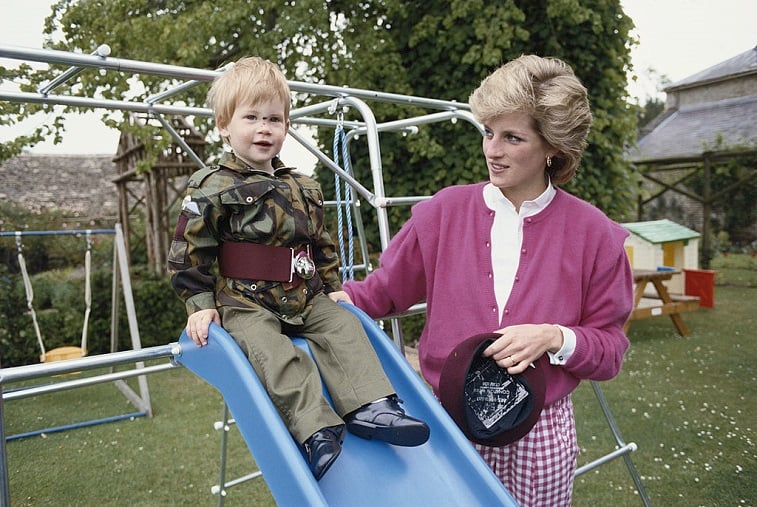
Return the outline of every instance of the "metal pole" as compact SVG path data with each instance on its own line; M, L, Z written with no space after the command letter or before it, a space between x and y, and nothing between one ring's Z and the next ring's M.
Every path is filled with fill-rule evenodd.
M0 44L0 58L4 58L71 65L80 67L101 68L121 72L156 75L187 80L212 81L222 71L196 69L188 67L114 58L109 58L48 49L36 49ZM443 110L470 110L469 106L464 103L369 90L320 84L314 84L296 81L288 81L289 86L292 91L340 98L348 96L362 99Z
M198 169L204 167L205 163L199 157L189 146L184 139L162 115L156 115L156 117L161 124L169 133L175 142L189 155L198 167Z
M3 385L10 382L26 380L85 370L159 358L181 355L181 347L177 341L166 345L137 350L118 352L82 358L56 362L0 369L0 394L2 394ZM4 406L3 397L0 395L0 507L10 507L9 481L7 464L6 439L4 421Z
M0 232L0 237L13 236L50 236L73 235L84 235L88 234L92 235L107 234L115 234L116 230L114 229L92 229L88 230L64 230L54 231L50 230L32 231L22 231Z
M8 474L6 445L4 419L4 403L2 398L3 390L2 383L0 383L0 506L5 507L10 507L9 475Z
M211 111L205 108L182 106L174 106L162 104L154 104L121 100L103 99L96 99L85 97L54 95L43 95L35 93L6 91L0 93L0 99L11 102L34 103L57 105L63 105L90 109L94 108L149 113L157 113L171 115L180 115L211 116Z
M57 361L48 363L22 366L0 369L0 384L64 374L68 373L136 362L152 359L156 359L181 354L181 348L177 342L165 345L150 347L146 349L122 351L61 361Z
M55 88L84 71L82 67L73 67L59 75L46 85L38 90L41 94L46 95ZM109 56L111 51L110 47L104 44L98 47L91 55L103 58Z
M109 382L168 370L178 366L173 362L116 372L90 377L38 386L19 389L3 393L3 400L8 400L21 399L32 396L57 392Z
M380 150L377 125L374 114L371 109L366 103L359 99L354 97L345 97L340 99L340 103L353 106L359 112L363 119L365 126L368 145L369 160L372 174L374 198L370 202L377 210L378 225L382 252L389 243L389 226L387 213L385 207L387 202L383 181L383 171Z

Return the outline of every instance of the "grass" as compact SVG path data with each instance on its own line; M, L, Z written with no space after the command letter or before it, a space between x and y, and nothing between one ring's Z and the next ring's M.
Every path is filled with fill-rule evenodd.
M748 256L730 256L712 263L718 271L714 307L683 315L692 333L680 338L668 316L633 322L629 334L632 344L620 376L601 385L626 442L635 442L640 450L630 454L654 506L756 506L757 451L755 447L757 423L754 415L757 350L754 345L757 286L757 268ZM222 397L211 387L182 368L149 376L154 418L140 418L8 442L6 446L12 506L76 505L81 506L121 505L138 506L179 505L215 505L218 499L209 490L217 481L221 437L212 424L222 416ZM8 402L5 406L5 429L8 434L133 411L113 385L103 385ZM633 506L642 505L622 459L614 460L576 479L574 506ZM610 451L615 445L589 384L584 384L574 393L582 465ZM225 503L230 506L275 506L263 480L257 479L229 490ZM227 479L248 474L255 466L237 431L231 427Z
M220 444L220 433L213 428L213 423L222 417L222 399L217 391L186 370L179 368L150 376L148 380L154 414L152 418L139 418L8 442L6 446L12 506L68 505L91 506L118 505L141 506L164 505L213 505L218 497L211 496L210 488L217 483ZM111 384L8 402L6 406L6 434L10 434L135 411ZM230 478L249 473L255 465L238 433L234 428L230 433L228 472ZM226 505L275 505L263 482L236 487Z
M757 495L754 484L757 479L756 419L754 413L757 354L753 343L757 289L723 286L716 289L715 308L685 314L684 318L692 333L686 338L678 336L669 318L659 317L633 323L629 332L632 345L621 373L616 379L601 385L626 441L638 443L639 450L631 455L653 504L661 506L728 506L755 505ZM578 478L575 487L575 505L641 505L624 464L619 460ZM581 461L586 462L598 456L597 449L612 450L614 442L608 438L609 432L596 404L589 385L581 385L574 397L579 425L579 442L583 452Z

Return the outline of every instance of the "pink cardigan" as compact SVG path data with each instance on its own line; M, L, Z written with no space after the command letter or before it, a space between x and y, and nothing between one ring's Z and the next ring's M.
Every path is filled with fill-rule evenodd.
M565 365L548 368L546 403L551 403L570 393L582 379L605 380L617 375L629 343L623 331L623 326L633 307L633 277L624 247L627 232L593 206L559 189L547 209L524 220L522 253L511 294L499 322L492 278L490 235L494 213L485 205L482 194L485 183L444 188L430 200L414 205L410 219L392 240L380 260L380 266L364 280L347 282L344 288L356 305L375 318L402 311L419 302L427 301L427 320L419 342L419 355L422 375L436 391L443 362L456 344L467 337L515 324L534 323L561 324L576 332L576 349Z

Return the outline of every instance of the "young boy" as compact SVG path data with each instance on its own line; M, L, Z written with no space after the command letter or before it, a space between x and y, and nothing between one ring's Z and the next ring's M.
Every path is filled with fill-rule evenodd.
M219 165L199 170L190 179L167 262L174 289L185 302L188 314L186 332L199 347L206 344L210 322L222 324L244 351L293 437L302 445L315 478L320 479L341 452L345 428L360 437L376 439L403 446L422 445L429 437L428 425L405 414L357 317L330 300L326 293L339 290L338 259L333 242L324 227L324 200L317 182L284 166L278 156L289 127L290 91L283 73L270 62L256 57L243 58L214 81L208 97L219 132L232 151L224 155ZM288 338L295 335L307 339L317 365ZM322 394L321 375L333 400L334 410ZM211 270L217 262L218 276Z

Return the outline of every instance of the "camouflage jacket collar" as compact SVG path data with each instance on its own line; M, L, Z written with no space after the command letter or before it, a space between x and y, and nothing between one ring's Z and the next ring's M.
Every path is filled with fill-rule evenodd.
M255 172L258 173L271 174L264 171L259 170L250 166L242 160L240 159L232 152L225 151L219 163L219 165L238 172L243 173ZM279 157L275 157L271 162L274 169L274 175L277 175L287 173L293 170L294 168L285 166Z

